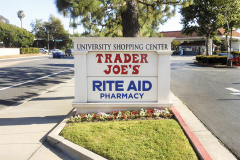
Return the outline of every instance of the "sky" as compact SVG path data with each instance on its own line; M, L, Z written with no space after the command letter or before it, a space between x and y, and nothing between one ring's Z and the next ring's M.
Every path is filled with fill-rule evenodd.
M62 22L64 26L65 30L69 30L69 33L73 33L73 29L69 27L70 18L68 18L64 17L57 12L57 9L54 3L55 0L12 0L4 1L2 0L0 3L0 15L1 15L9 20L11 25L12 24L21 27L21 22L17 15L18 10L23 10L25 15L23 19L23 28L24 28L31 32L32 28L31 28L30 24L36 20L34 19L43 19L43 21L48 21L50 14L51 14L60 19ZM180 19L180 15L178 12L175 17L173 17L167 22L163 25L161 25L159 31L178 31L182 29L182 25L180 23L179 25ZM84 31L83 27L79 26L78 27L75 31L75 33L77 32L81 33Z

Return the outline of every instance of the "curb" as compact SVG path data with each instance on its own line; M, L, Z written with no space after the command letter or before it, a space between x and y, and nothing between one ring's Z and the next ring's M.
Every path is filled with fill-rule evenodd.
M71 142L67 140L63 137L58 135L59 134L65 126L67 123L68 119L76 113L76 110L73 109L66 117L53 131L48 134L47 139L49 142L61 150L68 155L75 159L94 160L94 159L103 160L107 160L103 157L99 156L99 155L88 150ZM171 107L171 108L178 122L179 122L191 144L197 155L199 159L204 160L213 160L213 159L206 150L198 139L191 130L175 107Z
M190 127L189 127L181 116L180 114L174 106L173 105L172 110L173 112L175 117L182 127L186 135L190 141L191 145L192 143L193 148L197 154L200 159L205 160L213 160L212 158L207 151L203 146L201 143L191 130Z
M207 67L220 68L237 68L240 66L236 65L228 66L224 65L220 66L216 65L207 64L195 62L193 63L195 64Z
M12 58L6 58L0 59L0 61L4 60L8 60L19 59L26 58L39 57L50 56L48 55L44 55L38 56L39 55L35 56L28 56L24 57Z
M84 148L69 141L65 139L61 136L59 136L59 134L65 126L69 118L74 115L76 111L73 109L67 116L53 131L48 134L47 138L48 142L49 142L58 148L71 157L78 160L108 160L103 157Z

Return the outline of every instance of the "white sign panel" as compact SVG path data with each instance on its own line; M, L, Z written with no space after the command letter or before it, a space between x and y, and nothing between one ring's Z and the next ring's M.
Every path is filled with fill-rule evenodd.
M158 57L156 53L157 52L89 52L87 55L87 72L88 76L124 76L122 77L131 76L157 76L157 67Z
M141 37L135 38L119 38L97 37L93 38L85 37L73 38L74 44L74 49L75 87L75 99L73 103L73 107L77 108L77 113L88 113L100 111L108 112L115 110L126 110L162 108L171 107L172 103L169 98L170 92L170 69L171 43L174 38L145 38Z
M99 43L90 43L92 44L86 43L79 43L75 44L75 48L78 50L98 51L154 51L169 50L169 43L147 43L147 42L143 44L141 43L114 43L110 42L112 43L103 43L105 44Z
M157 77L88 77L88 102L157 102Z

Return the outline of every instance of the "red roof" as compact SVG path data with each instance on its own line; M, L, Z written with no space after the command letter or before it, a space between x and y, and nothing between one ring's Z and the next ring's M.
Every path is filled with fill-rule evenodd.
M218 34L216 35L227 35L223 33L226 31L224 30L226 29L218 29ZM233 29L232 34L233 36L240 37L240 33L234 30ZM230 32L229 34L231 34Z
M195 31L192 35L193 36L189 36L181 33L183 32L181 31L168 31L164 32L159 32L164 35L162 36L165 37L173 37L180 38L195 37L199 37ZM218 29L218 31L217 35L220 36L225 35L224 33L225 29ZM233 36L240 37L240 33L236 31L233 31Z
M191 35L193 36L189 36L182 34L182 31L169 31L165 32L161 32L162 35L163 33L163 37L174 37L178 38L193 37L198 37L196 33L195 32Z

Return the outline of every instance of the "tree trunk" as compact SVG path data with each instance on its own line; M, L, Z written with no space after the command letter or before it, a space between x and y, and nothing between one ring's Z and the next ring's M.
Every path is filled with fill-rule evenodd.
M21 29L22 27L22 17L21 19Z
M226 36L227 53L227 66L232 66L232 61L230 55L231 52L229 46L229 36L228 38L229 34L229 29Z
M140 30L138 18L138 5L137 0L128 0L126 6L127 4L127 8L126 9L122 11L121 15L122 19L123 37L140 37Z
M231 26L231 31L230 44L230 52L231 54L232 42L232 28Z
M210 34L208 34L206 38L207 38L206 41L206 55L209 56L210 54L209 55L210 49Z

